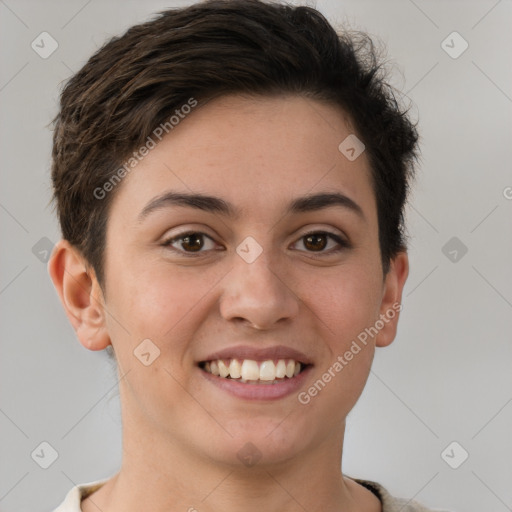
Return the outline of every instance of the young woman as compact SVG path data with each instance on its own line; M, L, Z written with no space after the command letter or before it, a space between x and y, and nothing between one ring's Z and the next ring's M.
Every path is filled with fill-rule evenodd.
M381 75L369 37L337 34L317 10L248 0L215 0L165 12L149 22L133 27L101 48L65 86L55 127L52 178L63 239L53 252L49 272L80 342L90 350L110 350L118 366L123 428L123 459L120 471L109 479L73 487L58 512L221 511L426 511L420 504L392 497L379 483L350 478L341 472L345 420L364 389L376 347L387 346L394 340L409 263L403 233L403 209L416 155L417 133Z

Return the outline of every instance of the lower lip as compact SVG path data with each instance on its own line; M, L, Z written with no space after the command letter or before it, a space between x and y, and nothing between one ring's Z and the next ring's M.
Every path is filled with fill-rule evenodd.
M293 378L284 380L274 384L246 384L233 379L229 379L216 376L199 368L199 370L205 379L221 389L239 398L250 400L276 400L298 392L303 385L308 373L311 369L311 366L307 366L303 371Z

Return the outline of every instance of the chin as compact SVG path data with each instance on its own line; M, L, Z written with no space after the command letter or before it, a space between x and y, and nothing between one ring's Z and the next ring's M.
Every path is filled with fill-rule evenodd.
M211 457L223 463L237 466L244 465L248 467L281 464L294 458L307 447L308 443L312 442L311 435L311 427L304 432L300 432L289 418L283 421L283 418L271 419L256 418L251 420L231 422L226 428L233 437L225 436L216 443L217 448Z

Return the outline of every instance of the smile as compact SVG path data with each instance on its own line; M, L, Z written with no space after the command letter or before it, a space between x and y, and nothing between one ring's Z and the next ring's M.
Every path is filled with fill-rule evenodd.
M258 361L250 359L233 359L225 360L224 358L200 363L200 367L206 372L224 379L235 380L242 383L253 384L276 384L295 377L301 373L307 365L292 359L283 359Z

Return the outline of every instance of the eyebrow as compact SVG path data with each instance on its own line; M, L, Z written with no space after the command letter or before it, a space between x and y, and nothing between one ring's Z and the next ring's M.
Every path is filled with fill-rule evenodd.
M227 217L234 218L239 218L239 212L233 205L218 197L201 194L181 193L170 191L154 198L144 207L138 217L140 221L144 220L150 213L165 208L175 206L180 206L198 209L204 211L220 214ZM290 202L286 210L286 214L295 214L316 211L335 206L343 207L359 216L362 220L366 220L363 210L356 202L347 196L341 193L318 193L297 198Z

